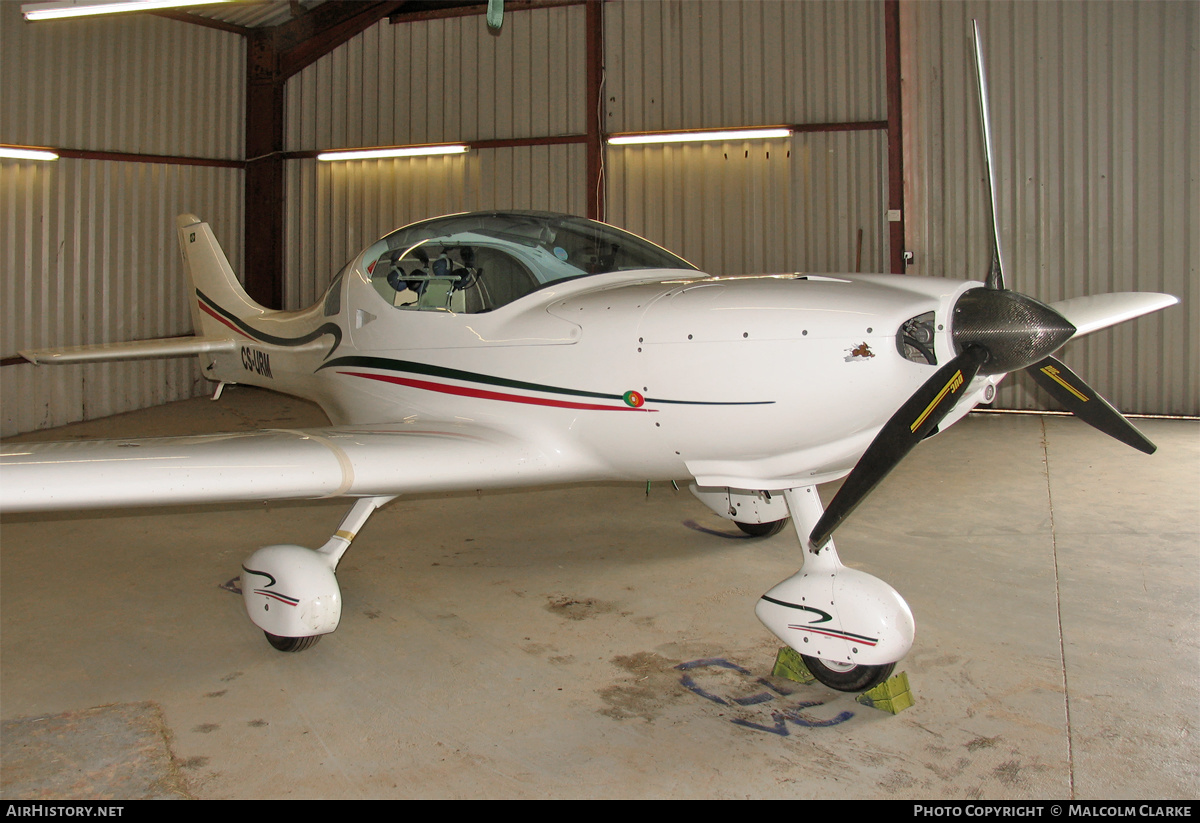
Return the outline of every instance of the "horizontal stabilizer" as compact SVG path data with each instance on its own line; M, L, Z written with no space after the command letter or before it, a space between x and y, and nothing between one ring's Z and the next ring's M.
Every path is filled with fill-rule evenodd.
M1135 292L1131 293L1112 293L1073 298L1054 303L1050 306L1077 328L1073 339L1143 315L1166 308L1179 302L1178 298L1168 294Z
M30 362L39 365L56 365L182 357L210 353L231 351L236 347L233 338L199 337L189 336L145 340L133 342L101 344L84 346L37 349L21 351L20 355Z

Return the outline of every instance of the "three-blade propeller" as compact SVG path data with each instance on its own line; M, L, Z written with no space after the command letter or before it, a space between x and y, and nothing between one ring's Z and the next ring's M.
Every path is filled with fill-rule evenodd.
M1108 435L1149 454L1156 448L1142 433L1068 368L1051 356L1075 334L1076 328L1056 310L1030 297L1006 289L996 207L993 152L986 79L979 26L974 22L974 43L992 232L992 261L984 286L966 291L955 304L951 318L952 338L958 355L934 374L887 421L844 482L810 535L810 547L818 550L849 515L918 442L931 433L959 402L976 376L1026 370L1040 387L1082 420Z

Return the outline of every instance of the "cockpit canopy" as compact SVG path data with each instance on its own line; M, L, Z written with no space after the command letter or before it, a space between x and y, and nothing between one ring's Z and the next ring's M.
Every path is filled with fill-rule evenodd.
M546 212L479 212L442 217L409 225L394 232L367 249L362 258L363 268L377 292L392 306L408 309L478 313L496 309L549 284L607 272L646 269L681 269L695 272L695 267L677 256L640 237L608 225L583 218Z

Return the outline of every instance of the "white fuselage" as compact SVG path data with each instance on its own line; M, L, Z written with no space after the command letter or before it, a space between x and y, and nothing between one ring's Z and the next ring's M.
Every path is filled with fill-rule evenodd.
M679 270L614 272L553 284L490 312L415 311L388 305L364 274L361 258L347 268L325 301L303 312L265 317L239 332L246 341L233 353L214 356L210 376L308 397L321 405L336 425L474 423L540 444L546 460L560 464L558 476L576 479L658 479L694 477L701 485L780 489L830 480L848 471L889 416L933 373L934 366L909 361L897 350L897 329L911 317L933 311L940 329L932 346L940 363L953 357L946 317L958 296L976 283L888 275L820 276L788 275L719 277ZM974 406L989 380L981 380L947 424Z

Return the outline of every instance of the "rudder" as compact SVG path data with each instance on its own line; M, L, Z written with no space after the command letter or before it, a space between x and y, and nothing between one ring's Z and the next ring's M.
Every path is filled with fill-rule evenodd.
M184 214L177 217L177 225L180 250L190 290L189 305L196 336L227 336L231 327L230 321L221 315L231 315L240 319L254 318L266 314L268 310L251 299L240 284L210 226L193 214Z

